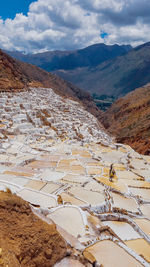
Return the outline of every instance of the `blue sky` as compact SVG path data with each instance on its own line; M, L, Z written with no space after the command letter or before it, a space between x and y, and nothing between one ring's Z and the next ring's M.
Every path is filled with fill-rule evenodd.
M3 0L2 2L1 0L0 9L0 15L3 19L7 19L8 18L14 19L14 17L15 17L17 13L22 13L26 15L29 9L29 5L34 1L30 0Z
M28 53L33 53L51 50L71 50L86 47L95 43L105 43L110 45L115 44L130 44L134 47L150 40L150 0L38 0L34 1L30 0L1 0L0 11L0 48L13 51L20 51Z

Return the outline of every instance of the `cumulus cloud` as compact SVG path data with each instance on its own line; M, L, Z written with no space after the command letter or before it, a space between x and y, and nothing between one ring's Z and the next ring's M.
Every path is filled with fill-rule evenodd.
M7 19L4 21L0 18L0 47L9 50L13 50L24 51L28 53L32 53L58 49L61 50L75 49L85 47L94 43L103 42L110 44L116 43L137 45L149 41L150 21L150 0L66 0L38 0L30 5L28 14L26 16L22 14L16 14L16 16L13 20ZM100 33L108 33L104 35Z

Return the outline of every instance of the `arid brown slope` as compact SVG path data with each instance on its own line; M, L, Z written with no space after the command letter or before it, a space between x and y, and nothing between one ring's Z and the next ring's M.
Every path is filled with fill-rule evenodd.
M109 131L112 134L116 136L117 142L129 144L133 148L140 153L150 155L150 84L147 84L145 87L139 88L128 94L125 97L121 98L114 103L110 109L105 112L102 121L104 125Z
M0 192L0 266L17 267L21 266L24 267L35 267L39 266L48 267L53 266L57 261L62 259L66 254L66 246L65 242L56 229L56 225L49 225L41 220L36 216L32 212L29 206L29 204L18 197L9 193Z
M56 93L62 96L73 99L77 101L81 101L85 108L94 115L99 118L101 114L100 110L96 106L91 97L89 93L85 92L77 87L68 82L65 81L54 74L49 73L35 66L15 60L0 50L0 91L13 90L22 90L23 88L34 87L45 87L54 89Z
M17 89L21 89L26 85L28 81L27 77L23 76L19 68L17 63L9 56L4 53L0 50L0 91L2 90Z

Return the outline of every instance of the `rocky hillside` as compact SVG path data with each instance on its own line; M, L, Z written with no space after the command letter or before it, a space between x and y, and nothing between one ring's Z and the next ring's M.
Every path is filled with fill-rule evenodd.
M109 131L112 134L116 136L118 142L123 143L129 144L131 146L137 151L141 153L149 155L150 153L150 84L147 84L146 86L139 88L128 94L125 97L121 98L114 103L110 109L105 112L102 120L104 125Z
M150 42L145 44L137 47L133 49L126 54L104 62L97 66L85 67L81 68L77 68L73 70L60 70L56 72L59 76L75 84L81 88L92 93L96 93L98 95L106 95L113 96L117 98L123 96L129 92L139 87L144 85L150 81Z
M53 88L54 91L61 96L73 99L81 103L86 109L97 117L100 117L101 113L94 103L89 93L85 92L77 87L59 77L54 74L49 73L35 66L15 60L0 50L0 91L22 90L31 87L42 87Z
M5 90L17 89L21 89L26 86L26 85L29 81L29 79L23 75L18 65L15 60L14 60L10 57L4 53L0 50L0 91Z
M0 232L0 266L3 267L7 266L12 267L10 266L17 267L22 266L26 267L33 266L31 267L42 266L54 266L55 263L65 257L67 250L66 243L57 231L54 224L49 225L34 215L29 204L19 197L12 194L10 190L6 193L0 191L0 225L1 223Z

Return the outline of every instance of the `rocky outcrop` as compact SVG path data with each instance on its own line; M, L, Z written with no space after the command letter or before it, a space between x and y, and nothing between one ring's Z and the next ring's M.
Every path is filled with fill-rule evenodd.
M22 266L53 266L57 261L62 259L66 254L66 243L57 231L54 224L49 225L45 222L41 220L36 216L32 212L30 207L28 203L24 201L20 198L12 194L10 190L6 193L0 192L0 253L0 266L11 266L15 267Z
M150 83L145 86L137 89L116 101L109 110L106 111L103 115L102 121L104 125L109 131L112 135L115 135L118 142L128 144L140 153L150 155Z

